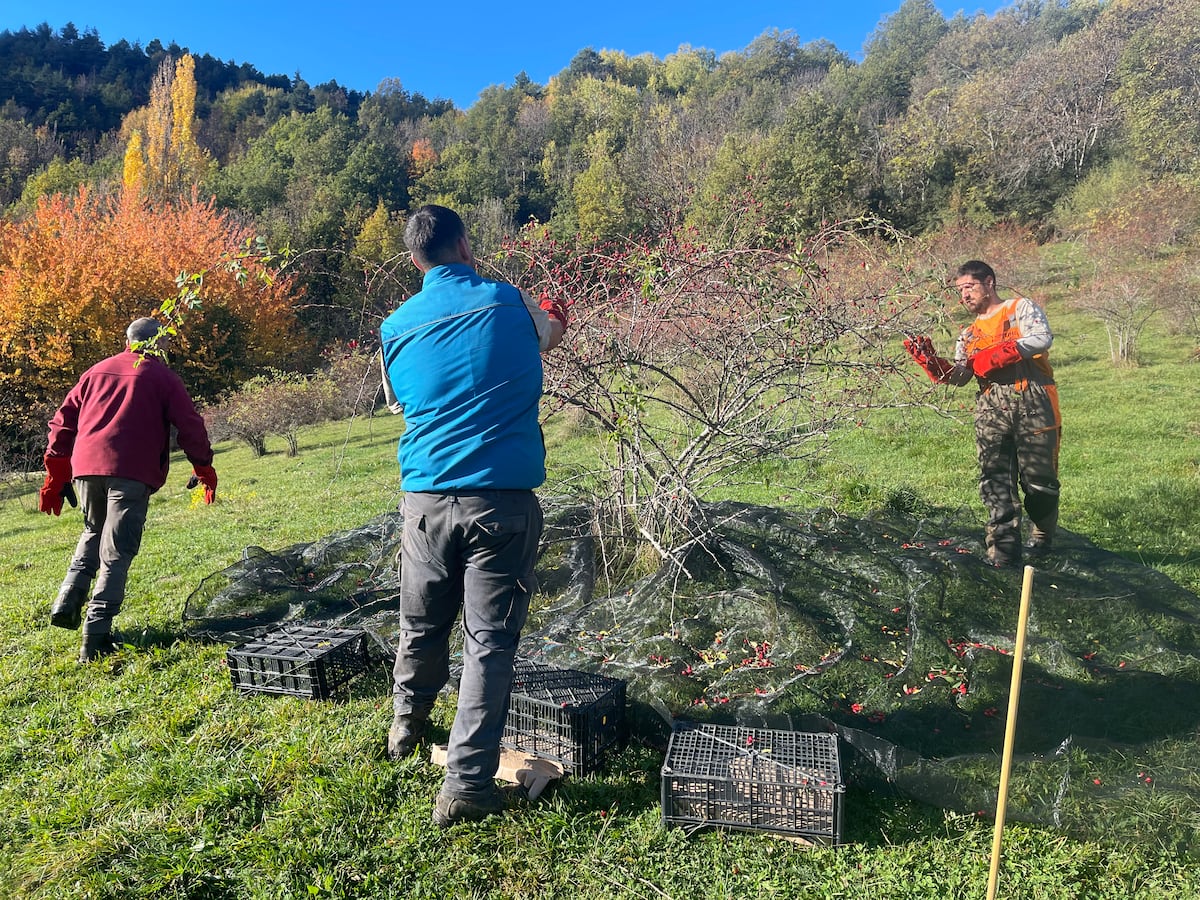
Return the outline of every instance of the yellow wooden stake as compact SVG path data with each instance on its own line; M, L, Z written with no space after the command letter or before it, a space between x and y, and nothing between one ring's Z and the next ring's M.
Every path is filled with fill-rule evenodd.
M1011 768L1026 637L1034 571L1034 567L1026 565L1024 573L1019 615L1013 661L1009 699L993 840L987 898L993 900L996 896L1001 855L1002 836L1005 820L1009 777Z

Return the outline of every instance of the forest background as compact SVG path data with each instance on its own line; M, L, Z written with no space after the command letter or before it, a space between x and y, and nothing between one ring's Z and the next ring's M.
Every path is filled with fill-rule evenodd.
M664 58L584 49L545 86L518 74L511 85L490 87L465 111L385 82L371 94L261 72L161 43L105 45L96 33L44 25L0 33L0 420L6 468L25 466L41 439L47 410L129 319L162 303L195 312L178 339L179 367L200 400L213 403L246 383L313 371L350 348L369 352L379 319L418 285L401 243L405 211L425 202L443 203L464 212L477 246L491 253L534 235L547 255L675 239L690 247L800 246L829 223L862 220L948 248L996 234L1001 281L1019 291L1046 276L1028 262L1037 246L1066 242L1082 254L1074 291L1109 329L1115 363L1135 363L1137 333L1153 315L1200 340L1192 296L1200 279L1194 241L1200 208L1200 7L1195 0L1024 0L994 14L945 18L928 0L908 0L877 26L857 63L827 41L801 45L790 31L767 31L742 51L721 55L685 46Z

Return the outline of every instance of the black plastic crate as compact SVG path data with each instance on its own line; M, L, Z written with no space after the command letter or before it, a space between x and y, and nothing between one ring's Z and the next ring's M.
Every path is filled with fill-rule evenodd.
M626 683L622 680L575 670L554 668L520 661L516 666L505 728L501 741L502 746L560 763L566 773L582 776L600 770L603 766L607 752L626 742Z
M662 807L664 824L696 827L709 825L740 830L768 831L801 837L815 843L834 844L841 843L844 797L837 739L835 734L782 731L707 724L681 723L673 730L662 770Z
M285 626L234 647L227 652L227 660L233 685L243 693L258 692L298 696L313 699L326 699L352 678L370 668L370 657L366 633L359 630L302 626Z

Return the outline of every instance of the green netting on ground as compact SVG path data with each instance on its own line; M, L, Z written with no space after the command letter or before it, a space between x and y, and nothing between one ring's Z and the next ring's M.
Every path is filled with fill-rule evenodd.
M186 602L183 617L185 629L191 636L237 643L288 623L319 623L361 628L370 634L380 655L394 652L399 587L398 552L403 517L397 512L380 516L361 527L274 551L255 546L246 547L239 562L205 578Z
M548 503L546 536L538 574L543 587L521 645L523 657L626 679L635 727L647 740L664 735L667 722L681 718L761 727L837 731L843 739L851 778L892 787L911 797L958 811L992 814L995 807L1022 573L985 565L977 521L971 514L910 515L895 513L860 519L729 504L707 509L721 536L719 544L688 559L689 578L663 572L625 584L609 584L597 572L598 545L585 510ZM1200 599L1157 573L1064 531L1055 554L1035 575L1008 816L1094 837L1149 840L1193 852L1200 826ZM401 519L392 513L355 530L271 553L252 547L238 564L207 578L187 602L186 625L195 635L232 638L285 621L326 621L366 628L384 649L394 642Z

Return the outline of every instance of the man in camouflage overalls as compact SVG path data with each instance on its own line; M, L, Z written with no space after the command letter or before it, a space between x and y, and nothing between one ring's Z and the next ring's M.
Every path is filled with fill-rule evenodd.
M1050 550L1057 525L1059 502L1058 460L1062 426L1056 386L1047 355L1053 338L1043 309L1021 296L1005 300L997 295L995 273L988 264L974 259L959 266L954 283L962 302L977 318L963 329L956 344L953 364L937 356L928 337L905 340L905 347L933 381L961 387L974 377L978 385L975 419L981 498L988 512L986 541L989 561L995 566L1016 566L1022 563L1020 486L1024 493L1024 508L1032 524L1031 535L1023 550L1031 558L1040 558Z

